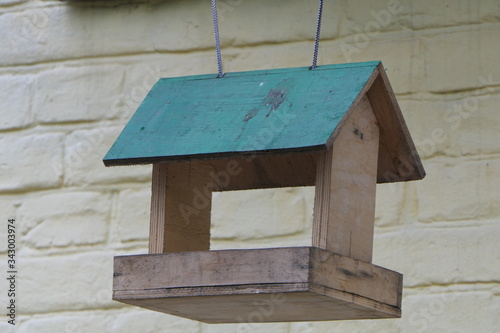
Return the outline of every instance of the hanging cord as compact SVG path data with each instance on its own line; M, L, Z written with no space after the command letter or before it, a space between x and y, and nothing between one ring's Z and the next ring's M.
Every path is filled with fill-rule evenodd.
M317 60L319 47L320 35L322 17L323 5L323 0L319 0L318 15L316 30L315 40L313 56L312 64L310 68L310 69L314 69L317 65Z
M211 0L212 6L212 14L214 29L214 34L216 47L216 51L218 70L218 76L220 79L224 75L223 71L220 44L218 21L217 9L216 0ZM317 60L319 48L321 26L323 7L323 0L319 0L318 13L318 17L317 21L315 39L313 57L312 64L310 69L314 69L317 65Z
M218 26L218 22L217 9L216 0L212 0L212 13L214 29L214 34L216 47L216 51L218 70L218 77L220 78L224 75L222 65L222 60L220 46L219 30Z

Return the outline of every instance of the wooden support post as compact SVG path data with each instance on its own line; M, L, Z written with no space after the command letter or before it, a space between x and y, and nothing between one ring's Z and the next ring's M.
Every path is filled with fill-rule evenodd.
M354 110L341 129L331 148L319 157L316 181L315 208L313 223L313 246L366 262L371 262L372 258L374 220L379 138L379 129L369 100L365 95Z
M153 164L150 233L149 253L164 253L190 251L208 251L210 247L210 220L213 184L211 174L212 168L208 163L198 162L181 162L166 164Z

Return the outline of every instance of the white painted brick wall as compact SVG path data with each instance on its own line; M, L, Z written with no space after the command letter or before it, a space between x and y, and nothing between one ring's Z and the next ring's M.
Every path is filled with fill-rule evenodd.
M88 129L76 130L67 135L65 141L64 180L65 186L78 186L84 184L99 184L123 182L124 181L133 181L133 182L150 180L151 176L151 166L136 166L124 168L106 168L102 161L103 158L125 125L121 121L119 126L108 124L101 126L92 126L92 129Z
M428 174L427 178L416 184L419 207L426 207L426 209L419 209L419 220L423 222L440 221L480 220L500 215L500 198L497 194L500 187L500 160L482 160L478 161L456 160L452 161L439 159L426 164Z
M255 239L294 234L309 230L308 226L312 223L312 207L308 207L304 195L312 194L310 190L303 195L301 189L290 189L241 191L235 192L216 193L214 197L212 236L216 239L236 239L240 240ZM276 210L277 205L283 210Z
M97 252L79 251L75 248L73 253L68 254L27 258L23 259L19 267L21 280L19 284L20 292L19 301L21 314L25 315L46 314L52 312L86 310L97 308L105 308L120 307L120 304L111 301L112 282L108 275L113 275L112 256L113 252L104 250Z
M125 67L108 64L97 66L84 66L80 65L74 67L64 66L59 66L51 70L40 73L37 77L36 83L35 106L36 118L39 123L50 123L105 120L115 118L119 116L117 108L110 107L115 99L123 93L120 88L125 76Z
M59 248L71 246L98 244L106 241L108 230L107 225L110 217L111 205L111 194L103 192L70 192L59 191L43 196L33 196L26 198L19 210L19 217L23 224L19 230L22 235L21 241L24 246L32 248ZM58 201L61 205L55 206Z
M48 131L45 133L25 133L15 132L3 133L0 137L0 145L1 149L0 154L0 171L0 191L20 191L32 189L41 189L58 187L61 183L61 171L51 167L61 163L63 152L63 135L60 133L52 133Z
M408 287L440 285L450 285L456 283L493 282L500 273L500 265L492 264L500 260L500 252L496 243L500 230L500 226L492 222L480 224L475 221L455 228L434 227L408 227L398 231L379 234L375 237L374 256L374 262L384 267L390 267L395 270L404 273L404 285ZM402 254L396 257L394 253Z
M5 34L0 39L0 221L17 218L19 254L19 324L16 333L137 332L188 332L192 333L239 332L307 333L315 332L496 332L500 326L500 248L497 243L500 232L500 111L500 69L498 65L500 24L500 2L493 0L421 1L375 0L326 1L319 64L382 60L428 174L424 181L378 185L374 263L404 273L403 318L391 320L229 325L208 325L112 302L112 256L147 253L151 166L104 168L102 158L157 78L216 72L209 1L108 1L0 0L0 27ZM219 0L224 64L226 71L237 71L310 65L317 3L297 0ZM314 189L298 189L218 195L214 197L213 248L234 248L309 245ZM0 226L0 257L6 259L6 229ZM5 279L0 279L0 307L7 302ZM1 332L15 332L2 316Z
M6 130L19 128L29 126L32 122L32 108L34 92L34 75L4 75L0 77L0 87L3 87L0 91L0 99L3 105L0 109L0 130Z

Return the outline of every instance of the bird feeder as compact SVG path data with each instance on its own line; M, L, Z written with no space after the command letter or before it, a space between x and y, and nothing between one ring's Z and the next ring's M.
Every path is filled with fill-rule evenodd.
M376 183L417 180L424 178L424 171L381 62L362 63L230 73L221 78L211 75L159 79L103 159L106 166L153 164L149 254L114 257L113 300L153 310L209 323L235 323L245 321L258 304L272 304L258 320L264 322L394 318L401 316L402 274L372 264ZM212 192L315 185L312 246L262 249L210 250L211 200Z

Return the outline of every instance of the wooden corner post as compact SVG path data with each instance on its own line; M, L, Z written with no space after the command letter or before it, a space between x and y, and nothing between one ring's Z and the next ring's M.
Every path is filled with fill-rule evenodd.
M210 220L213 184L212 179L212 168L208 163L196 162L178 162L166 164L162 163L153 164L152 179L152 192L150 225L149 254L191 251L208 251L210 247Z
M317 171L315 201L313 225L313 246L366 262L371 262L372 258L377 171L379 139L379 129L370 102L364 95L343 126L330 149L319 157Z

